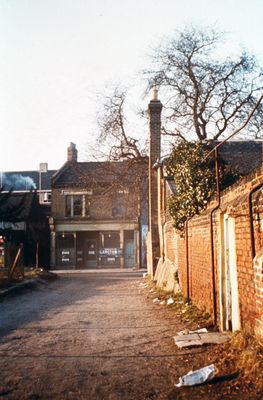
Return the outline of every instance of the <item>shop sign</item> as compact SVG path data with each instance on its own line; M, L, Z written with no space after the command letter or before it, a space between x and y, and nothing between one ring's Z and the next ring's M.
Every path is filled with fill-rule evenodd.
M123 249L121 248L99 248L99 255L102 256L122 256L123 254Z

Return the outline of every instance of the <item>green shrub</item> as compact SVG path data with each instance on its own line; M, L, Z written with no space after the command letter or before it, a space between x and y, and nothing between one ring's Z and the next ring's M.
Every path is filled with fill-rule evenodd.
M204 160L205 157L212 148L208 143L182 141L174 147L170 156L167 161L168 173L174 177L176 188L176 194L170 197L168 205L170 214L173 220L173 224L177 232L183 237L184 231L185 222L206 208L209 201L216 192L216 180L215 161L213 155ZM219 168L219 176L220 188L222 189L231 184L239 177L238 173L232 170L219 158L218 162Z

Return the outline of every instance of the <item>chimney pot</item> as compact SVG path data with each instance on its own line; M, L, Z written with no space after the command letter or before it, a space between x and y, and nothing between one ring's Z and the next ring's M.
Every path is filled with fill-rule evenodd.
M78 152L77 147L76 149L76 144L71 142L70 145L67 150L67 161L70 162L77 162Z
M156 88L152 88L151 91L151 100L158 100L158 90Z
M39 171L45 173L48 171L48 163L40 163L39 166Z

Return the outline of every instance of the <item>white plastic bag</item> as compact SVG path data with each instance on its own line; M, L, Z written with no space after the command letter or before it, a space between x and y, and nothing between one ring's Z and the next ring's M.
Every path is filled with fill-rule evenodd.
M184 376L179 378L179 383L175 385L176 387L187 386L191 386L201 384L214 378L215 374L215 369L213 364L200 369L195 371L190 371L188 374Z

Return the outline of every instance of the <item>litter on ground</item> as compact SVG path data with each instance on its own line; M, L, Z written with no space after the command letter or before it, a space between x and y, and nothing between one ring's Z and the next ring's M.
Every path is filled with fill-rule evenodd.
M153 301L153 303L159 302L160 301L159 298L154 298Z
M167 301L167 305L175 303L173 302L175 301L171 298L170 297Z
M191 371L186 375L182 376L184 377L179 377L179 383L175 385L176 387L187 386L192 386L201 384L207 381L209 381L213 379L215 375L215 369L213 364L210 365L195 371Z
M208 332L206 328L199 328L201 329L194 330L192 331L187 329L177 332L177 335L181 335L179 336L185 335L197 333L206 333Z

